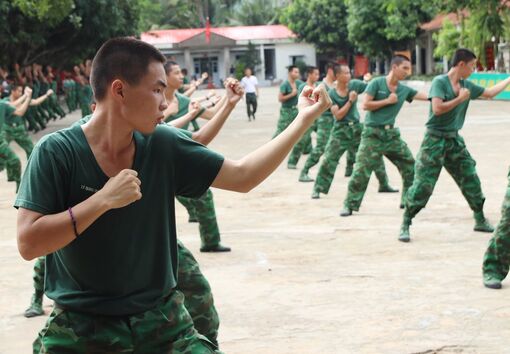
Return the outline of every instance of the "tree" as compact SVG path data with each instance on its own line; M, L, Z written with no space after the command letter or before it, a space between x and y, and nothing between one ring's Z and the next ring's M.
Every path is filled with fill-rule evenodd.
M459 43L461 35L461 31L457 29L455 25L449 20L445 20L443 23L443 26L441 30L433 35L433 39L436 41L437 45L436 49L434 51L434 56L441 57L445 56L449 59L451 59L454 53L459 46Z
M347 8L344 0L295 0L283 10L280 18L280 22L288 26L291 30L297 34L299 40L314 44L320 53L325 53L336 56L343 55L349 56L352 52L352 47L348 39L347 20Z
M243 25L247 26L252 25L270 25L278 22L280 7L277 7L274 0L246 0L238 3L233 8L229 25Z
M24 65L36 62L60 65L75 63L89 57L93 56L101 44L108 39L113 37L131 35L137 35L139 12L137 0L74 0L73 9L58 22L54 24L40 19L38 14L25 15L14 3L0 2L0 58L1 62L9 65L17 62Z
M360 51L369 56L376 57L390 57L395 50L407 50L418 35L420 30L419 27L420 24L431 19L434 12L432 5L425 3L420 0L348 0L348 24L349 38L355 47Z

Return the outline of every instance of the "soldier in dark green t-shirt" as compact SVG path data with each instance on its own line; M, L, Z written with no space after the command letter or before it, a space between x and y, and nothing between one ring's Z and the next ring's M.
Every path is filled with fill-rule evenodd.
M57 353L69 352L216 353L216 347L194 329L192 319L183 305L183 295L175 290L177 269L177 248L174 196L199 197L211 186L232 191L247 192L258 185L275 170L301 136L332 103L323 88L303 92L298 119L281 135L238 161L225 159L171 127L161 126L164 111L167 107L165 95L166 77L163 65L165 58L154 46L132 38L114 38L105 43L95 56L90 77L96 101L94 116L89 122L47 135L36 145L25 172L15 204L18 209L18 247L23 258L30 259L46 255L45 294L55 301L55 307L39 337L40 352ZM234 82L227 88L227 102L222 109L230 113L244 94L238 82ZM305 98L311 95L318 100L313 102Z
M278 99L281 103L280 114L276 131L273 135L274 138L287 128L297 115L298 89L302 82L299 78L300 74L299 68L293 65L288 67L288 79L281 84L279 92Z
M359 120L360 116L357 107L357 102L358 96L364 92L367 86L366 82L351 79L351 75L350 68L346 65L335 65L334 69L337 86L329 90L329 95L333 102L330 115L335 119L333 130L330 135L326 147L324 160L321 163L312 194L312 199L318 199L321 193L327 194L329 190L340 159L345 152L349 152L355 156L359 146L363 127ZM389 186L388 179L382 157L381 156L380 161L374 168L374 172L379 182L379 192L399 192Z
M5 126L5 122L13 117L20 117L25 114L29 105L32 95L32 90L27 87L24 92L24 94L11 104L9 98L0 101L0 170L6 167L7 173L7 180L16 183L16 192L18 191L21 175L21 163L18 157L9 146L9 144L5 138L5 134L4 130Z
M391 71L387 76L374 79L367 85L364 107L368 112L365 118L365 124L356 158L355 168L348 185L348 193L344 202L344 208L339 215L344 216L352 215L352 211L358 211L367 187L371 173L380 161L381 156L386 156L397 168L403 179L403 187L401 204L403 208L403 199L413 180L414 172L414 159L410 150L405 142L401 138L399 129L394 127L396 117L405 102L411 102L415 99L426 100L428 96L400 83L404 79L411 74L411 63L409 59L403 56L395 56L391 62Z
M293 148L289 157L287 165L289 169L296 169L297 164L301 156L304 152L306 145L311 142L311 138L312 128L306 132L297 144ZM306 86L314 87L317 85L320 75L319 68L312 66L307 68L307 78L306 82L301 82L298 86L298 90L296 98L298 97Z
M481 97L491 98L503 91L510 82L509 78L488 89L479 86L466 79L472 74L476 66L476 56L470 51L466 49L458 49L454 56L452 69L447 74L438 76L433 80L429 95L431 101L429 119L426 124L427 130L418 154L415 167L415 178L406 198L404 215L399 237L400 241L406 242L410 241L409 228L411 221L428 202L443 166L453 178L461 190L474 214L475 224L474 231L493 232L494 229L486 219L483 212L485 198L482 192L480 181L475 168L476 163L467 150L464 140L458 132L463 126L466 113L470 100Z

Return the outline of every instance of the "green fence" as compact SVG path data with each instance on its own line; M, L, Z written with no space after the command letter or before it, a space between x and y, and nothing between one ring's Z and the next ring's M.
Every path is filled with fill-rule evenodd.
M493 73L473 73L469 78L469 80L483 87L490 87L507 78L510 76L509 74ZM504 100L510 100L510 86L508 86L502 93L495 97L495 99Z

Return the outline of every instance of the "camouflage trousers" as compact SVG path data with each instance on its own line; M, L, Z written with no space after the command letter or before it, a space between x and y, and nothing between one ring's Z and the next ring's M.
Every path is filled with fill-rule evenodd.
M190 220L196 220L199 224L199 230L201 241L201 246L203 247L218 246L221 240L219 228L216 216L213 195L209 188L206 193L199 198L195 199L181 197L177 197L177 200L187 209Z
M307 174L310 169L318 163L321 157L324 153L334 124L334 118L328 115L322 115L317 121L317 130L316 145L312 150L306 161L302 172Z
M161 352L170 353L193 353L210 353L209 347L205 350L200 346L190 351L180 349L196 332L200 333L199 339L203 339L202 334L217 348L217 338L219 326L219 317L215 307L210 285L202 273L196 260L191 253L182 243L178 240L178 253L179 261L177 285L174 294L178 294L178 304L170 305L174 310L178 310L177 315L191 318L195 329L190 331L188 318L185 319L186 333L182 346L174 344L173 352L171 347L160 352L155 347L143 349L128 341L131 336L128 332L121 335L114 328L121 329L121 325L117 324L110 330L104 327L105 333L88 333L88 329L94 331L97 325L102 325L104 319L82 314L75 313L56 308L50 316L45 328L41 331L34 343L34 353L58 353L65 348L74 353L90 353L101 348L93 345L103 345L107 352L123 352L132 353L135 347L137 353L157 353ZM145 317L147 328L155 327L158 333L169 330L169 334L163 333L165 337L172 336L173 328L176 324L172 318L176 317L175 312L171 315L164 314L168 317L162 327L158 327L162 320L155 316L161 308L145 312L142 316L149 313L149 317ZM43 288L45 269L44 265L45 257L40 257L34 267L34 286L37 291ZM63 322L52 323L56 317L61 317L62 311L66 313ZM57 345L69 344L71 347L61 347ZM141 330L141 335L145 335L145 329ZM184 306L182 306L182 298L184 294ZM129 339L122 336L129 334ZM47 340L50 344L45 343L45 335ZM85 335L84 339L77 337ZM115 347L117 342L121 347ZM42 342L48 347L41 346ZM152 339L151 334L146 334ZM132 316L138 319L140 316ZM79 323L85 319L85 323ZM139 321L134 319L134 323Z
M277 127L276 131L273 136L274 139L277 136L287 128L292 122L296 117L298 113L298 111L297 107L281 107L280 110L280 115L279 119L277 123Z
M417 156L415 167L415 175L413 183L406 196L405 205L406 209L405 214L408 218L412 219L421 209L425 207L433 191L443 166L452 177L461 190L471 209L475 212L479 212L483 210L483 206L485 199L481 189L480 181L476 171L476 163L467 149L463 138L456 134L449 137L439 136L428 131L425 136Z
M7 176L7 180L19 183L21 179L21 164L20 160L16 154L12 150L7 142L4 137L4 131L0 135L0 170L6 167Z
M313 128L309 128L304 134L298 142L296 143L291 152L288 159L288 165L291 166L296 166L299 161L300 157L304 154L307 149L312 150L311 145L311 133L313 132Z
M6 142L9 143L14 140L25 152L27 156L27 160L29 158L34 147L34 145L24 125L20 125L14 126L5 125L4 134Z
M355 157L360 144L363 125L359 123L355 123L351 125L348 124L336 123L330 135L328 142L326 146L324 158L320 165L318 174L314 186L314 191L326 194L329 192L340 159L345 152L349 153ZM374 165L374 172L381 186L387 186L389 182L386 172L382 156L380 156Z
M414 172L414 159L410 150L407 145L401 138L399 128L394 128L386 129L382 128L365 126L362 133L361 140L357 154L353 173L349 181L348 188L348 193L343 206L352 210L358 211L367 188L371 173L380 162L382 156L386 156L397 168L403 180L403 188L401 204L403 204L406 193L413 182Z
M33 274L33 281L35 293L37 296L37 300L39 300L39 298L42 304L42 297L44 294L44 288L45 266L45 260L46 260L45 256L37 258L37 259L34 265Z
M502 217L491 240L489 241L489 245L484 257L483 266L483 272L484 276L490 276L496 279L501 280L505 279L508 274L510 266L510 172L509 170L508 179L509 183L507 189L502 208Z
M185 307L189 312L193 320L194 326L199 333L205 336L214 344L218 346L217 338L220 321L217 311L214 305L214 301L210 285L202 273L196 260L188 249L178 240L178 253L179 261L177 285L176 289L182 292L185 297Z
M173 291L157 307L139 314L130 316L100 316L66 310L56 306L34 344L34 353L81 353L85 354L92 353L173 353L177 354L218 353L217 348L203 336L196 331L191 317L184 305L184 295L178 291Z

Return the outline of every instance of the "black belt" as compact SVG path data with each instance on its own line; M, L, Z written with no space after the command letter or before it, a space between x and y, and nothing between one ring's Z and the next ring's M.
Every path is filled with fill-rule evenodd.
M449 138L454 138L458 136L458 132L457 131L451 132L445 132L433 129L428 128L427 131L430 134L438 137Z
M365 125L368 127L373 128L387 130L395 128L393 124L389 124L387 125Z
M339 123L340 125L351 126L357 125L361 123L358 122L354 122L352 121L346 122L344 122L340 120Z

